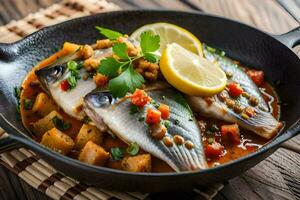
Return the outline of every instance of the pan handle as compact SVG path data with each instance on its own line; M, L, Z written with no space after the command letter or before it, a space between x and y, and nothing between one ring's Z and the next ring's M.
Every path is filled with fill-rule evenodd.
M281 35L275 35L274 37L281 42L290 48L294 48L293 47L300 44L300 26L288 32Z
M298 121L283 133L281 137L277 138L279 139L279 143L282 143L296 136L300 133L300 119L298 119Z

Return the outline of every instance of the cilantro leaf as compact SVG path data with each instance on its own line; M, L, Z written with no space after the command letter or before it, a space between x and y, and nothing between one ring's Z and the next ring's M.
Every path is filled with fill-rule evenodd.
M98 67L98 72L111 78L116 77L118 75L118 71L122 63L118 62L115 58L109 57L102 60L101 61L99 69Z
M114 44L114 46L112 48L114 53L120 58L124 60L128 60L129 58L127 52L127 47L125 43L116 43L118 44Z
M140 37L140 44L143 54L150 53L148 52L153 52L159 49L160 43L160 39L159 35L155 35L151 32L149 31L145 31L147 32L143 32Z
M116 31L115 31L108 29L102 27L96 26L96 28L100 33L101 34L108 38L108 39L112 40L116 40L118 37L123 36L123 34Z
M160 57L159 56L152 53L146 53L143 57L148 61L152 63L157 63L159 61Z
M109 89L112 93L114 97L121 97L125 96L127 92L134 92L136 88L138 88L142 86L142 85L145 81L142 75L141 75L133 69L132 65L128 65L130 66L121 74L117 77L109 81Z

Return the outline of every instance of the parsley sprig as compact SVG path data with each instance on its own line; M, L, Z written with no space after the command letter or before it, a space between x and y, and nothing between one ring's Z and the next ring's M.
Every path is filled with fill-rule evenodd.
M114 97L123 97L129 92L134 92L136 88L140 88L145 81L142 75L135 71L132 63L139 58L143 58L150 62L154 63L158 62L159 58L154 52L158 50L160 46L160 36L156 35L149 31L141 33L140 40L140 46L142 51L139 55L135 56L128 56L128 49L126 43L119 43L115 42L112 48L113 52L119 59L112 57L106 58L102 60L98 69L98 72L111 78L108 87ZM124 34L104 28L98 26L96 28L101 32L99 33L113 41L115 41Z

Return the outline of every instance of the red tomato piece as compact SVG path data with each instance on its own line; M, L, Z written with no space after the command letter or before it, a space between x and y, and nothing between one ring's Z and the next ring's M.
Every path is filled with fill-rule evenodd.
M232 141L235 144L240 144L240 135L239 126L237 124L233 124L231 125L225 125L221 126L221 133L222 139L226 139L225 140L229 138L231 142Z
M66 91L70 88L70 86L67 80L63 80L60 84L61 90Z
M248 75L253 81L257 86L262 86L264 83L264 72L259 70L248 70L247 73Z
M206 157L211 158L216 158L221 157L222 154L224 150L224 145L223 147L220 143L216 142L211 143L213 144L207 144L205 147L205 151Z
M226 86L228 87L230 96L234 97L235 98L239 96L243 93L243 88L241 88L241 86L237 83L231 82L233 83L230 83Z
M139 107L143 107L148 103L151 101L151 97L149 97L145 91L140 89L136 89L134 93L131 96L131 100L132 104L133 104Z
M160 111L149 108L147 110L146 119L146 123L151 124L155 124L160 122L161 118L161 113Z
M160 107L159 105L158 109L161 113L161 118L166 120L167 119L168 119L170 115L170 111L169 106L164 104L160 104Z

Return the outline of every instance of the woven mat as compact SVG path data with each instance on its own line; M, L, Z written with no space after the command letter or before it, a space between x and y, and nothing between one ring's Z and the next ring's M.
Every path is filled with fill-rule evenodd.
M62 174L54 169L54 168L41 159L33 152L25 148L21 148L0 154L0 163L17 175L31 186L44 193L50 197L57 200L74 199L82 200L89 199L97 200L112 199L124 199L128 200L145 199L151 199L153 195L149 194L110 191L99 188L88 186ZM69 19L120 9L116 4L109 3L104 0L68 0L59 4L55 4L46 9L42 9L38 12L30 15L22 20L11 22L5 26L0 27L0 42L7 42L5 43L16 41L29 34L43 27L55 24ZM194 199L212 199L223 187L222 183L205 188L194 188L194 190L187 195ZM7 136L6 132L3 136Z

